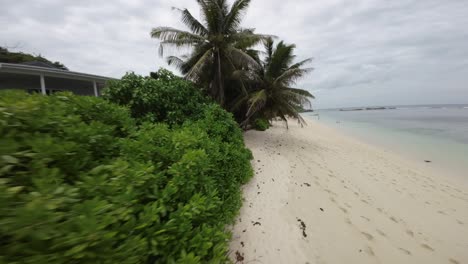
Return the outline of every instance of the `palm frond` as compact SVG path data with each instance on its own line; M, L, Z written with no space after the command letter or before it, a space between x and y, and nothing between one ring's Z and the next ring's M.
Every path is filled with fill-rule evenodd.
M245 67L252 68L257 68L260 66L257 61L250 56L244 51L243 50L232 47L227 49L227 51L235 66Z
M282 91L282 95L281 96L285 99L282 101L285 101L289 103L291 105L295 106L295 108L299 109L305 107L303 106L307 106L311 107L311 103L308 97L289 91Z
M281 75L276 78L275 77L274 83L286 85L289 85L294 83L299 79L313 70L313 68L290 68L286 70L285 70Z
M233 42L235 47L236 47L243 50L248 49L268 39L275 37L275 36L263 34L256 34L253 29L241 29L232 34L228 35L228 41Z
M191 46L197 44L203 43L207 40L201 36L185 31L169 27L158 27L151 30L151 35L153 38L157 38L161 40L159 51L160 55L162 56L164 52L164 46L168 45L172 45L177 47L186 46Z
M314 99L316 98L308 91L303 89L295 88L291 88L289 87L284 89L287 91L288 91L298 94L302 96L308 97Z
M170 67L172 65L179 69L181 69L185 63L185 61L181 58L174 56L168 56L166 59L167 62Z
M266 67L268 67L267 64L268 66L271 62L271 59L273 55L274 49L274 42L272 38L267 38L266 40L265 38L263 45L264 43L265 55L266 55L265 62Z
M269 65L268 63L267 75L273 78L279 77L283 71L287 70L294 59L293 51L295 47L293 44L289 45L284 44L281 40L276 46L272 54Z
M262 89L262 90L254 92L251 96L248 101L249 107L246 116L250 117L261 109L266 103L268 98L267 99L267 94L265 89Z
M313 59L311 58L307 58L309 59L306 59L297 63L294 64L289 67L291 68L299 68L305 65L306 64L311 63Z
M243 95L240 95L232 101L235 103L229 108L229 110L235 112L233 111L239 110L240 107L247 104L248 103L249 95L241 94Z
M182 17L182 22L188 27L189 27L191 31L195 34L204 36L208 35L208 30L195 18L193 16L188 9L181 9L173 7L173 10L179 11Z
M207 49L201 56L199 56L193 66L190 65L190 67L185 75L187 79L191 80L196 81L201 74L203 67L204 66L212 59L213 53L211 49Z
M232 74L232 78L238 80L249 83L256 83L261 82L261 78L256 74L249 70L235 70Z
M305 120L300 114L297 110L296 106L292 105L291 104L287 102L284 102L278 105L280 106L278 107L280 112L283 117L283 121L286 117L289 117L293 119L296 119L301 126L307 125L306 121ZM288 121L286 120L285 120L286 122Z
M162 41L167 41L167 42L184 39L189 38L187 39L192 39L201 41L205 41L206 39L202 36L186 31L177 29L170 27L157 27L152 29L151 33L151 37L160 39Z
M245 11L245 10L249 5L251 1L252 0L236 0L231 7L231 8L225 19L223 27L223 31L226 32L232 33L236 32L241 22L241 20L242 16Z

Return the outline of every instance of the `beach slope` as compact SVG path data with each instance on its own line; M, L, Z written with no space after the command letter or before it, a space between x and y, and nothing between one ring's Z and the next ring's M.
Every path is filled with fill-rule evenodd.
M255 177L244 188L244 205L234 226L230 254L235 263L431 263L468 263L468 191L465 183L444 175L436 175L417 162L405 160L396 155L358 141L314 121L308 121L308 126L301 128L292 121L288 130L279 122L265 132L247 131L244 138L254 157Z

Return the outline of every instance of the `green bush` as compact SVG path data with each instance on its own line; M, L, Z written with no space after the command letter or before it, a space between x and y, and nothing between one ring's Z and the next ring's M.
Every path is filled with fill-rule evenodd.
M16 92L0 92L0 191L0 263L218 263L227 261L227 242L229 237L224 225L232 221L241 204L240 188L253 174L250 166L251 152L244 147L241 132L230 115L216 105L201 103L197 119L191 114L186 117L179 113L181 125L174 127L170 124L144 122L140 118L138 127L126 107L114 105L100 98L79 97L68 94L57 94L52 96L32 95Z
M133 73L128 73L120 80L110 81L107 85L103 95L106 99L117 104L128 106L132 116L141 122L145 121L154 122L165 122L172 126L176 124L180 125L188 119L194 120L199 119L204 105L210 101L205 97L194 87L192 83L181 78L164 69L160 69L156 75L158 79L140 76Z
M260 131L264 131L268 129L270 126L268 120L261 118L257 118L256 120L255 118L254 125L253 123L255 129Z

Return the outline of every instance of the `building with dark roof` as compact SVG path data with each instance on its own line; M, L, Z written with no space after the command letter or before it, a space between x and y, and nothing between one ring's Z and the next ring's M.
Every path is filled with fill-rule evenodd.
M52 65L41 62L36 61L32 62L18 64L6 63L0 63L0 90L11 89L19 89L31 92L38 92L44 94L49 94L61 91L69 91L79 95L100 96L106 82L113 78L58 69Z

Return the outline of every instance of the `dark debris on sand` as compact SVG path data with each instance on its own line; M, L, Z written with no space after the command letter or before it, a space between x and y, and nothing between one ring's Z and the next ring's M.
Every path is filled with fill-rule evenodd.
M297 220L300 224L300 229L302 230L302 234L305 239L307 237L306 230L306 224L299 218L297 218Z
M259 222L253 222L252 220L253 226L259 225L260 227L261 225L261 223Z
M235 252L236 257L236 261L239 262L240 262L244 261L244 257L243 254L242 254L238 251Z

